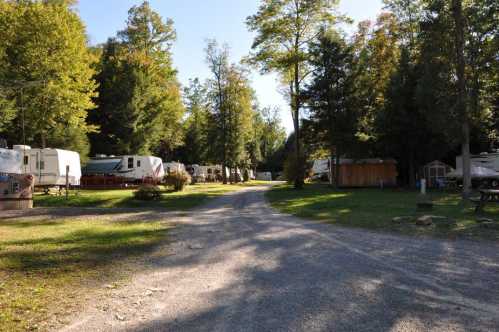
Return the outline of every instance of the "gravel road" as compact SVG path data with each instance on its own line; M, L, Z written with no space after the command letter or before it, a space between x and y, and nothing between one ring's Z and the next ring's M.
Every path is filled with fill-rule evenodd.
M407 237L339 227L303 220L278 213L268 206L264 198L265 187L257 187L226 195L189 214L176 217L175 221L180 225L174 232L169 249L148 257L150 269L133 277L126 286L109 290L72 319L62 331L362 331L499 331L499 244L465 241L445 241L437 239Z

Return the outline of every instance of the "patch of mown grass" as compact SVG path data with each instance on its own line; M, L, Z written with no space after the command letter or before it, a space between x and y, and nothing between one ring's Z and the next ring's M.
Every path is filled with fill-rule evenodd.
M135 199L133 195L134 190L129 189L115 190L86 190L72 191L68 200L64 196L42 195L34 195L34 206L51 207L84 207L125 208L129 207L134 208L162 208L174 210L187 210L203 204L209 199L217 197L226 193L242 189L242 188L261 185L268 183L261 181L252 181L247 183L228 185L216 183L199 184L187 186L184 191L178 192L169 191L165 189L160 200L150 201L143 201Z
M69 311L78 303L78 299L98 284L118 280L126 274L126 270L132 268L131 261L163 241L170 226L159 222L111 222L97 218L85 220L40 220L42 221L12 219L0 220L0 331L18 331L35 330L51 316Z
M326 185L316 184L305 185L304 190L295 190L289 185L274 186L266 195L272 206L283 212L306 218L310 218L324 221L334 224L385 231L394 231L412 235L430 235L453 238L457 237L482 238L492 240L499 240L499 230L482 228L476 221L479 216L499 220L499 205L489 205L481 215L477 216L474 212L474 205L468 202L463 202L459 194L440 192L431 192L423 198L418 192L392 189L351 189L335 190ZM444 216L456 223L436 222L431 227L416 227L413 222L400 224L393 223L392 218L399 216L411 216L415 218L424 214ZM416 203L423 200L431 200L434 204L434 208L430 211L425 212L417 211Z

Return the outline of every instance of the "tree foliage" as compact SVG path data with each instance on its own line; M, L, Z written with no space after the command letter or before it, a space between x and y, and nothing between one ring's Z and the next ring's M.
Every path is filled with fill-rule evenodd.
M308 47L318 36L322 27L327 27L335 23L336 19L334 12L339 2L334 0L262 0L257 13L247 18L247 24L250 30L257 33L252 47L253 51L249 61L258 65L263 72L276 72L280 74L283 82L288 89L288 94L292 112L295 135L296 159L298 160L302 158L300 151L300 111L302 104L300 97L302 86L309 73L308 63L309 55ZM301 188L303 184L302 170L293 173L298 176L295 180L295 188ZM300 163L295 164L300 168Z
M147 154L154 153L166 159L181 142L182 137L177 134L181 128L181 120L184 112L179 85L176 78L176 72L173 68L171 58L171 45L175 39L175 34L172 20L163 21L160 16L151 9L147 1L130 9L126 28L118 33L118 38L112 38L104 45L97 78L99 83L98 112L90 119L101 128L100 134L92 135L92 152L97 153L122 154Z
M84 26L77 14L71 9L69 1L9 1L1 0L0 5L0 108L3 116L1 122L3 133L10 141L18 143L23 141L23 126L27 143L43 147L56 145L61 148L75 149L85 155L88 150L87 133L94 131L96 127L86 124L87 112L95 107L92 98L96 96L96 84L93 78L94 71L91 66L94 59L87 46L87 40Z

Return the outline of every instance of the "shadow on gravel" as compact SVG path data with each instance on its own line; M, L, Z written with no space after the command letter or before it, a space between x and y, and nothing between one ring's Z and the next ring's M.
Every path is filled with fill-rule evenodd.
M352 331L445 330L449 329L490 331L499 329L499 315L495 311L499 306L499 251L496 245L468 242L452 242L426 238L422 239L331 227L327 225L303 222L277 214L261 204L261 195L233 194L232 205L213 214L200 211L196 216L199 225L188 226L192 240L202 244L205 249L173 257L157 257L150 263L157 267L190 267L200 264L217 264L232 259L232 253L242 250L254 256L260 264L242 264L235 277L236 282L206 293L208 306L172 320L165 318L147 322L126 331Z

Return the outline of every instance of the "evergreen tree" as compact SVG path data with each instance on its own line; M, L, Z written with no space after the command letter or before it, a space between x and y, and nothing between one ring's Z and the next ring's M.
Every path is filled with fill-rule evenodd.
M334 184L339 187L340 171L339 162L340 156L349 150L355 141L356 123L356 110L353 91L354 73L352 66L353 55L350 46L346 44L342 37L333 31L321 33L318 41L311 46L311 63L313 67L312 80L305 93L310 115L310 122L308 128L312 127L314 132L315 140L324 142L324 146L329 150L331 157L336 156L336 168L334 174Z
M172 20L162 21L160 16L151 9L147 1L130 9L126 28L118 34L118 39L110 39L104 46L100 67L101 71L97 77L99 84L98 113L90 120L101 127L101 133L92 136L92 148L94 153L131 154L148 154L153 153L167 159L180 143L182 138L178 133L181 129L181 120L184 112L179 85L176 78L176 71L172 68L171 47L175 37Z

